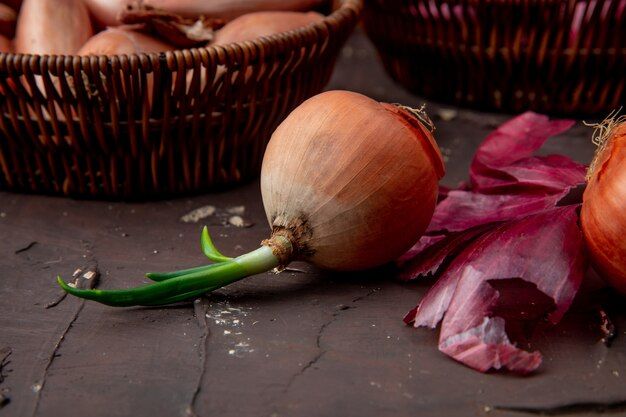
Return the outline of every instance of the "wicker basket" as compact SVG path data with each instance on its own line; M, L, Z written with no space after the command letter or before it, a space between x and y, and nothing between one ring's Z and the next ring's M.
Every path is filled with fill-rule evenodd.
M376 46L387 70L394 79L413 92L437 100L485 109L513 111L532 109L543 112L569 114L598 114L618 107L626 102L626 0L365 0L364 22L367 33Z
M361 8L361 0L344 0L320 23L283 34L243 43L161 53L111 57L39 56L0 53L0 189L112 199L154 198L212 189L244 181L258 174L266 144L278 123L299 103L322 90L329 80L338 52L357 23Z

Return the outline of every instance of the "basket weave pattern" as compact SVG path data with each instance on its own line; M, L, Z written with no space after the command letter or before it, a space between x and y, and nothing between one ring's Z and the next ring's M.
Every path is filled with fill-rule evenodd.
M389 74L409 90L433 99L480 108L513 111L529 109L553 113L594 114L614 109L626 102L626 0L365 0L364 23L369 36L375 44Z
M239 182L257 175L260 169L263 152L273 130L290 111L304 100L322 90L329 80L338 52L357 22L361 7L361 0L344 0L333 13L317 24L294 31L249 42L152 54L124 55L108 57L40 56L0 53L0 189L102 198L142 198L196 192Z

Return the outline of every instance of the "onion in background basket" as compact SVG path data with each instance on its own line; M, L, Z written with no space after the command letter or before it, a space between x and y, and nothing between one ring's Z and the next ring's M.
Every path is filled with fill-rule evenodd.
M109 55L160 52L175 49L174 47L160 40L134 30L132 26L120 26L118 27L110 27L90 38L80 49L77 54L80 55Z
M228 23L216 32L213 41L208 45L224 45L237 42L248 41L297 29L316 22L323 20L324 16L316 12L310 12L271 11L265 12L248 13L237 18ZM219 80L227 70L224 66L220 66L217 70L214 79ZM200 77L200 88L203 89L206 85L206 73L202 71ZM187 86L192 85L193 73L191 70L187 75ZM251 75L253 70L250 66L246 71L246 81ZM237 73L233 73L233 78L237 77Z
M277 10L306 11L328 3L328 0L146 0L138 2L131 0L84 0L98 24L104 26L111 26L119 24L118 18L120 14L129 4L140 3L181 15L188 18L195 18L201 15L216 18L231 20L244 14L259 11Z
M271 11L265 12L248 13L233 20L216 32L212 44L220 45L251 40L297 29L322 20L324 16L316 12L310 12L306 13L285 11Z
M143 56L76 55L88 37L69 55L41 54L29 56L0 54L4 64L0 73L0 87L11 100L0 100L6 146L0 148L0 189L69 195L129 199L157 198L212 189L248 180L258 175L264 150L272 131L289 112L304 100L321 91L328 80L341 47L356 25L362 8L362 0L344 0L331 5L330 0L318 10L331 13L309 29L273 36L254 44L250 42L185 51L166 51ZM54 30L68 32L69 24L56 24ZM204 72L207 88L200 90L199 82ZM71 0L58 0L53 5L59 8ZM215 72L221 69L225 71L221 79L215 80ZM186 86L185 77L193 72L192 83ZM44 10L40 7L38 16L43 22ZM96 54L98 50L86 51L80 54ZM151 77L153 81L152 93L148 91ZM100 29L91 15L93 28ZM50 29L49 37L60 36ZM46 17L56 16L53 9ZM251 77L245 77L251 67Z
M143 33L133 30L135 26L126 25L128 26L111 27L97 34L88 40L78 52L78 55L112 55L125 54L148 53L156 53L175 49L173 46ZM154 78L153 73L146 74L146 84L144 90L148 97L148 106L152 101Z
M15 52L30 54L50 54L71 55L76 53L80 48L94 33L88 11L82 0L24 0L18 17L14 45Z

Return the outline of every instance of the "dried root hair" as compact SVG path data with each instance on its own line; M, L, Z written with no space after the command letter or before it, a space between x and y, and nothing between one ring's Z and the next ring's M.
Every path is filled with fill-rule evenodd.
M397 103L392 103L397 107L408 112L417 118L427 130L429 130L431 133L435 131L435 126L434 124L428 115L426 111L426 104L422 104L419 108L414 108L402 105Z
M597 123L591 123L583 122L584 125L594 129L592 136L592 142L597 148L593 159L588 168L586 177L588 181L595 171L599 162L600 156L606 148L609 140L612 136L614 131L618 126L626 121L626 115L620 115L622 107L618 109L614 110L603 120Z

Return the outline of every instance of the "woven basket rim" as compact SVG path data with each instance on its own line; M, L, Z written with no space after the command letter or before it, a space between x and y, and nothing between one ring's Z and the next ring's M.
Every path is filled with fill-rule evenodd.
M487 4L496 5L510 5L516 3L522 4L527 3L539 3L535 0L524 0L520 2L513 0L459 0L454 3L463 3L466 5ZM450 0L429 0L438 5L445 4L451 4ZM563 2L563 0L542 0L542 3L554 4L558 4ZM374 5L381 6L380 0L369 1L364 0L368 2L368 6ZM595 0L578 0L579 2L589 4ZM396 5L391 6L395 7Z
M360 16L364 6L364 0L337 0L341 3L328 15L321 20L296 29L258 38L250 41L237 42L221 45L212 45L199 47L178 49L160 52L105 55L87 55L29 54L9 52L0 52L0 64L9 61L28 61L31 67L55 67L59 60L66 61L70 60L74 65L79 61L81 66L90 66L92 62L100 66L110 65L114 61L155 61L164 58L168 62L178 62L182 61L186 63L185 67L192 67L188 60L183 57L187 55L196 55L200 51L204 51L212 56L229 56L243 49L255 51L259 48L270 47L281 50L292 41L299 41L298 48L304 45L303 39L311 38L318 31L328 31L328 25L340 24L350 19L351 15Z

